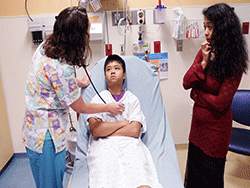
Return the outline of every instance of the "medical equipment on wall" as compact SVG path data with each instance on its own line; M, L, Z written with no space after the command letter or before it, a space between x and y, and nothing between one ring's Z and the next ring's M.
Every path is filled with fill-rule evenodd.
M39 15L33 16L33 17L32 21L31 19L28 20L28 24L29 30L32 34L32 42L35 44L40 44L44 39L45 41L46 37L53 33L53 27L55 20L55 14L50 14L52 15Z
M107 40L107 44L105 44L105 50L106 56L111 55L112 55L112 44L109 43L109 37L108 24L107 13L105 9L105 18L106 32Z
M104 20L105 12L88 12L88 17L91 23L90 32L90 42L103 42L104 40Z
M133 44L133 53L134 55L139 54L145 54L147 53L145 52L150 53L150 44L148 43L143 42L145 43L137 43Z
M137 12L137 16L138 32L138 42L133 44L133 53L134 55L139 54L143 54L150 53L150 48L149 43L144 42L143 39L143 32L142 28L145 23L145 10L143 10L139 9Z
M154 10L154 23L157 24L163 24L165 23L166 11L166 6L165 8L164 4L161 3L161 0L159 0L159 3Z
M123 36L124 41L122 45L121 43L121 49L120 54L122 55L126 55L126 43L127 35L129 34L130 28L128 16L128 9L127 5L128 1L127 3L128 0L126 0L126 8L123 17L118 20L117 19L118 33L122 36ZM123 1L123 10L124 8L124 0ZM118 10L117 11L118 13Z
M143 23L144 25L145 20L144 16L144 12L140 9L137 13L137 20L139 27L138 35L139 35L138 41L140 41L138 42L142 41L142 29L141 28Z
M32 34L32 42L35 44L39 44L46 39L49 35L53 33L53 29L55 21L55 16L56 18L57 14L49 14L47 15L34 15L32 20L30 19L28 20L28 24L29 30ZM104 13L100 12L96 13L89 12L91 13L88 13L88 16L91 21L90 34L90 42L100 42L104 41L104 23L103 25L104 17Z
M140 25L144 24L145 20L144 13L141 9L138 11L137 12L137 18L138 16L137 21L139 25Z

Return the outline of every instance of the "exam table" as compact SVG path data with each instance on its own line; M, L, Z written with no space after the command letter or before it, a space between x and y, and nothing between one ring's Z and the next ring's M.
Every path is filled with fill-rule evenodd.
M124 61L125 59L127 76L123 84L126 89L134 94L139 98L142 110L146 118L147 126L147 132L142 135L142 140L149 150L152 156L158 175L159 180L164 188L183 188L183 184L175 148L165 109L161 93L158 73L156 71L157 67L149 62L146 62L134 56L123 56ZM87 114L80 114L79 116L77 132L77 143L74 167L68 187L73 188L88 188L88 169L86 157L88 146L89 132L86 127L87 121L86 122ZM91 77L95 86L99 92L107 88L104 73L104 64L106 57L96 63L91 70ZM96 94L91 84L90 86L82 90L82 96L86 103L91 101L91 100Z

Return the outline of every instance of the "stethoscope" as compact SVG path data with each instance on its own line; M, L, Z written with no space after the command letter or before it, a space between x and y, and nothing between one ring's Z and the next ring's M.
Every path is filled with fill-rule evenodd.
M105 100L102 98L97 90L90 77L86 68L84 66L84 69L88 78L89 78L90 82L93 87L95 91L99 97L103 102L105 104L106 104ZM75 75L76 78L76 71L75 66L73 66Z
M95 87L86 69L87 68L84 68L87 75L90 81L90 82L93 87L95 91L99 97L104 103L105 104L106 104L105 100L101 97L99 93Z

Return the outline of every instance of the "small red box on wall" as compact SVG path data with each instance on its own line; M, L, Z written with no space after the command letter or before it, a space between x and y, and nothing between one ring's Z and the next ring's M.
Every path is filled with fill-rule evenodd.
M242 33L245 34L249 34L249 22L243 22Z
M154 53L161 53L161 42L159 41L154 41Z
M105 44L105 48L106 56L112 55L112 44Z

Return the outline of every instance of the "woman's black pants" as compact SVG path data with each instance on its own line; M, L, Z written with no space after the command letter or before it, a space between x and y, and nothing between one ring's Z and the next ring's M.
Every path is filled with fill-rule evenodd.
M188 155L187 161L185 178L184 185L185 188L223 188L224 186L224 174L225 164L226 158L217 158L211 157L205 154L201 149L190 142L189 144Z

